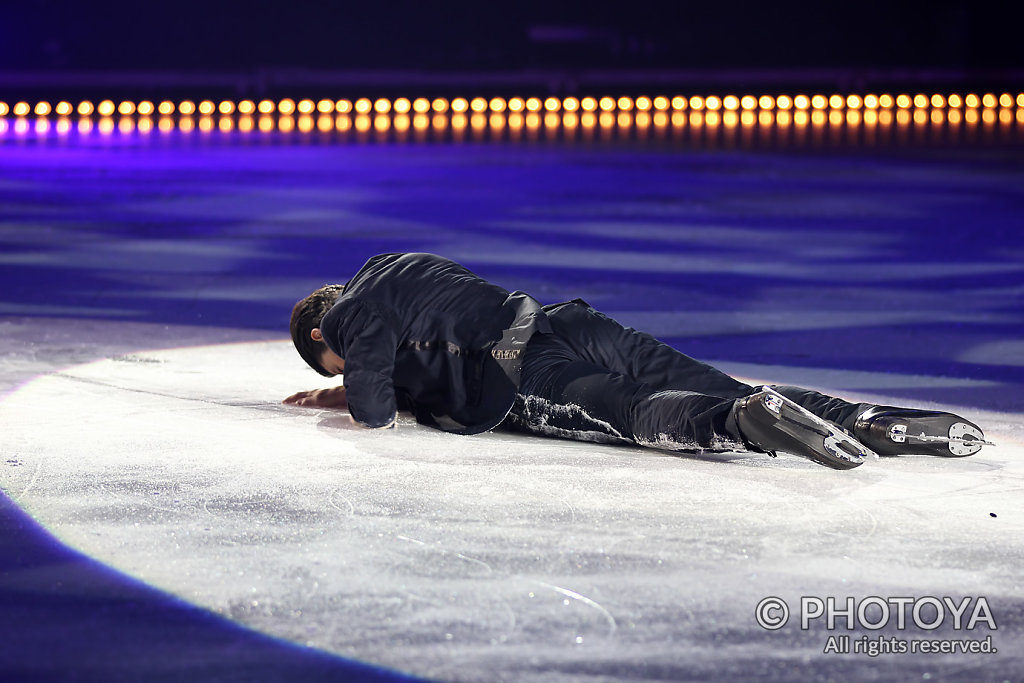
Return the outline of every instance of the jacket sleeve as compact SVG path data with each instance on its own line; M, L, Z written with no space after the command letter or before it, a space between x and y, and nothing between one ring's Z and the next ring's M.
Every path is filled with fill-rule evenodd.
M396 333L384 318L370 308L356 301L345 302L340 312L340 346L345 364L343 377L350 413L355 420L367 427L376 428L391 426L396 418L397 407L393 381L393 374L397 342Z

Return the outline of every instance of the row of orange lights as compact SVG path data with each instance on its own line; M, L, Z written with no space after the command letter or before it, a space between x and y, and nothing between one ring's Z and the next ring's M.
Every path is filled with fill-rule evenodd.
M354 113L358 114L457 113L583 112L697 110L716 111L861 109L964 108L1024 107L1024 94L971 94L964 95L921 94L837 95L722 96L629 97L503 98L417 98L336 100L288 99L255 101L251 100L215 102L211 100L174 102L167 100L158 103L104 100L98 103L83 101L75 105L63 100L54 104L43 101L32 105L23 101L10 105L0 100L0 116L50 115L67 116L77 113L82 116L142 115L199 115L305 114Z
M744 111L636 112L532 113L522 114L486 113L461 114L371 115L328 114L273 117L269 115L232 117L205 115L195 120L190 115L176 119L163 115L156 121L149 117L122 116L116 123L113 117L102 117L95 123L91 117L80 117L75 128L82 134L95 129L102 133L139 131L145 133L155 129L164 132L175 130L226 131L289 131L312 132L350 131L366 132L374 128L377 132L436 129L492 128L527 129L583 126L589 128L667 126L724 126L833 124L866 125L916 122L920 124L965 123L1010 123L1014 120L1024 125L1024 108L1017 108L1015 117L1010 108L961 111L957 109L928 111L923 109L890 111L856 110L838 111ZM46 116L37 118L33 127L24 116L14 121L13 132L23 134L33 130L41 135L51 131L61 134L70 133L74 124L65 116L52 123ZM7 120L0 117L0 134L9 131Z

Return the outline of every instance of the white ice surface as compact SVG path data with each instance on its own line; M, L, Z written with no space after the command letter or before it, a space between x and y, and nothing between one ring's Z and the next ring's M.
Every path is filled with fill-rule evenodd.
M0 487L62 541L121 571L266 633L425 676L454 680L812 678L1012 680L1024 672L1024 459L1024 424L1019 415L970 412L998 445L970 458L885 457L851 471L832 471L794 456L735 454L681 456L643 448L599 445L498 433L463 438L420 427L406 416L396 431L370 432L352 428L345 413L280 405L293 391L332 384L303 367L286 341L142 351L82 365L33 379L0 402ZM905 639L993 637L998 654L882 656L822 654L829 632L819 624L803 632L795 622L773 633L757 627L753 608L765 596L780 596L796 608L800 597L986 596L1000 630L909 630L880 632ZM797 369L734 367L760 380L823 385ZM862 398L884 400L884 384L861 373ZM879 631L838 632L877 638Z

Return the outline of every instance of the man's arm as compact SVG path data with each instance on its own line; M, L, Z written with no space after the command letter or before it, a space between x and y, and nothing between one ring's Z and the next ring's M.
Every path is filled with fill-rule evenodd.
M340 303L325 316L321 329L324 335L336 335L331 346L344 352L345 367L343 375L345 395L350 413L355 421L366 427L377 428L393 426L397 413L397 405L393 382L393 375L397 341L396 333L384 318L371 308L355 300L349 300Z

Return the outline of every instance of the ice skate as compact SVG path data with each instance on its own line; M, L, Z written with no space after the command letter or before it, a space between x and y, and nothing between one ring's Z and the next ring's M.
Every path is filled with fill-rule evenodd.
M919 454L952 457L962 457L975 454L985 445L995 445L985 439L980 427L959 416L945 412L917 410L886 406L876 406L858 416L854 429L855 436L881 455Z
M871 450L837 426L815 415L768 387L764 387L757 393L738 400L736 411L737 423L744 440L754 447L772 454L779 451L801 455L821 464L837 469L851 469L863 463L864 459L875 455Z

